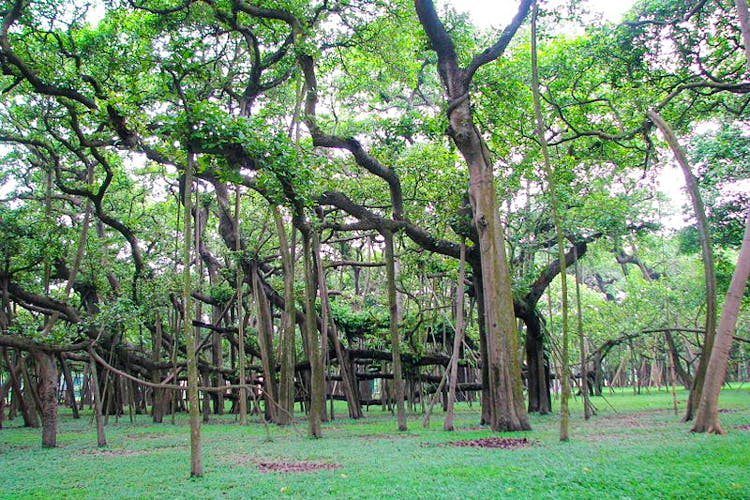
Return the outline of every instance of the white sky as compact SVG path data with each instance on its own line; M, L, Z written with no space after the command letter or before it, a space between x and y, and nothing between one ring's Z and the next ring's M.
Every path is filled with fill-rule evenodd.
M503 27L511 20L517 9L518 1L510 0L442 0L446 3L453 5L457 10L470 13L471 19L479 25L487 27ZM601 13L605 19L615 22L619 21L623 13L632 6L635 0L583 0L592 13ZM559 4L558 0L543 1L541 5Z

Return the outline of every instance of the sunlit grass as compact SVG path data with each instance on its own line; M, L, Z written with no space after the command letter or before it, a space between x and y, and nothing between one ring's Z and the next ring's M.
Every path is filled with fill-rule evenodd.
M558 442L558 415L532 416L532 432L507 434L531 439L532 446L509 450L447 446L448 441L493 436L493 432L478 426L478 407L459 406L454 433L442 431L442 411L435 411L430 429L421 428L421 415L411 415L408 432L398 433L394 416L373 407L360 422L340 417L324 426L324 439L316 440L305 438L306 424L301 418L296 428L269 427L271 441L267 440L265 426L257 421L241 428L232 414L214 418L202 428L205 476L199 479L189 479L189 436L186 417L179 416L176 423L152 424L148 416L138 415L134 424L126 417L107 425L108 448L97 450L95 429L88 413L78 421L62 411L58 449L41 450L39 430L20 428L20 419L10 422L0 432L0 498L323 498L750 498L750 432L735 427L750 423L750 387L724 391L721 402L722 421L730 432L727 436L689 434L689 425L680 422L687 394L679 390L680 414L674 415L670 392L650 390L635 397L628 389L593 399L600 413L588 421L583 421L580 399L572 402L571 442ZM292 473L258 471L258 462L301 461L339 464L341 468ZM346 415L343 405L337 408L337 415Z

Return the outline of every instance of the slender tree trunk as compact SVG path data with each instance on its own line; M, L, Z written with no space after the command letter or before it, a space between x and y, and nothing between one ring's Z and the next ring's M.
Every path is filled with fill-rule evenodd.
M277 422L278 411L276 395L277 389L273 343L273 320L270 305L263 289L259 274L259 270L253 265L252 274L253 292L255 299L258 321L258 341L264 380L263 386L266 405L266 419L273 422Z
M22 389L21 379L18 377L23 375L23 371L20 363L24 362L20 355L18 358L18 366L13 362L8 352L7 348L3 347L2 350L4 359L9 371L9 375L14 398L17 403L23 419L25 427L35 428L39 427L39 422L36 413L28 402L27 397Z
M582 280L580 265L577 254L575 258L576 284L576 305L577 323L581 372L581 390L584 406L584 419L588 420L595 412L589 396L589 389L588 372L586 346L583 324L580 287L580 283Z
M538 2L533 4L532 23L531 49L532 73L532 89L536 122L536 132L541 146L548 185L557 240L558 252L558 258L561 266L560 275L562 302L561 375L560 434L560 441L567 441L569 437L569 407L570 387L569 364L569 342L567 280L565 246L565 239L563 229L562 215L558 200L558 186L552 168L546 139L544 133L545 127L541 109L539 86L537 58L537 38L536 34Z
M315 308L316 286L309 229L303 236L304 269L305 279L305 292L304 296L305 306L305 320L307 349L310 366L310 409L308 419L308 437L322 438L322 421L325 410L325 382L322 357L320 351L317 332L317 316Z
M296 317L296 303L294 295L294 260L296 227L292 226L292 244L289 243L281 214L277 206L273 206L273 215L279 239L280 249L284 271L284 308L282 320L280 339L280 372L278 398L279 407L278 423L287 425L292 423L294 410L295 388L294 380Z
M62 369L66 387L66 391L70 400L70 404L72 411L73 418L76 419L80 418L80 415L76 398L74 384L69 365L64 357L60 353L57 357Z
M393 233L389 230L382 232L385 239L385 255L387 283L387 290L389 305L390 320L389 323L392 348L393 368L393 378L394 394L397 411L398 431L407 431L407 421L404 403L404 383L402 375L400 348L399 314L396 293L396 278Z
M193 152L188 152L188 162L185 173L184 194L184 225L182 258L183 262L183 284L182 297L183 319L183 331L186 344L188 388L188 398L190 422L191 477L201 477L203 473L201 441L201 421L198 386L199 378L197 364L196 341L195 329L192 324L191 294L192 290L191 263L193 230L192 229L192 195L193 173L195 159Z
M684 419L688 421L692 419L699 403L705 380L708 365L715 337L717 309L716 302L716 278L710 232L706 213L697 182L690 168L687 156L670 126L656 111L650 110L646 113L650 120L658 127L672 151L684 175L687 189L690 196L696 218L696 225L699 235L702 252L705 282L706 304L705 338L698 367L696 371L689 397Z
M684 386L688 391L692 386L692 381L689 373L685 370L680 362L680 358L676 343L670 331L665 331L665 337L671 357L673 369L675 370L676 375Z
M90 354L90 359L89 368L91 378L91 382L90 382L94 407L94 411L97 433L97 447L103 447L107 446L106 433L105 435L102 401L98 376L98 370L94 356Z
M322 322L323 328L325 332L324 337L329 339L335 350L339 365L342 382L343 391L347 401L349 416L350 418L357 419L362 417L361 407L356 393L355 378L351 371L351 367L347 359L347 355L343 349L336 330L328 297L328 289L326 279L325 270L323 266L318 234L313 232L312 239L318 278L318 284L321 300Z
M706 374L706 379L692 432L709 432L719 434L727 433L720 424L718 402L721 389L727 370L727 363L737 321L738 315L750 273L750 208L748 208L744 235L736 267L725 299L717 332Z
M236 291L236 308L238 344L237 360L239 379L238 401L239 421L239 425L247 425L247 389L244 385L247 383L246 368L245 337L245 326L244 295L244 283L245 279L242 263L240 221L240 188L238 187L235 194L235 237L236 279L235 285Z
M478 328L480 333L480 357L481 361L480 370L480 375L482 390L480 396L481 415L480 420L480 425L490 425L492 421L491 403L492 399L490 395L489 369L487 361L489 357L487 346L486 323L484 309L484 296L481 272L481 268L473 267L473 282L477 297Z
M152 361L157 364L160 361L163 342L163 333L160 310L157 308L155 311L154 325L152 341ZM166 391L159 388L153 388L152 393L152 419L154 423L162 423L166 404ZM161 369L153 369L151 376L153 383L159 383L161 379Z
M448 392L446 413L443 428L447 431L454 431L454 411L456 396L456 389L458 377L458 363L461 346L463 342L464 330L464 292L465 270L465 257L466 251L465 242L461 241L458 279L456 289L456 319L452 355L450 361L450 378Z

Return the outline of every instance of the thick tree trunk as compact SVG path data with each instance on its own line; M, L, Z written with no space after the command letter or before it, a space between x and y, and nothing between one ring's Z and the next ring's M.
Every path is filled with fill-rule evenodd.
M718 402L720 393L727 369L727 363L740 307L750 273L750 208L747 214L745 231L736 267L726 296L715 340L707 369L704 387L692 430L694 432L710 432L720 434L727 433L720 424Z
M37 390L40 402L40 411L42 419L42 447L49 448L57 446L58 408L57 400L58 378L58 370L56 362L53 356L48 353L42 351L34 350L32 353L35 363L38 380Z
M469 91L473 76L480 67L500 57L525 17L531 5L532 0L522 0L517 14L492 46L474 56L465 68L459 66L457 52L453 41L438 17L433 2L429 0L415 0L415 7L420 21L438 58L438 71L448 98L447 113L449 121L448 133L466 161L469 171L469 197L473 212L473 220L478 236L482 274L486 336L486 356L482 361L487 365L490 426L496 431L525 430L530 428L521 388L521 366L511 289L511 282L504 243L504 229L500 217L490 153L473 121Z

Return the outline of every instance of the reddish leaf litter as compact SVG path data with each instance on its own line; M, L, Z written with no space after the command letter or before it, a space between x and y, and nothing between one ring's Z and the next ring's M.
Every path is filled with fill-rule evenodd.
M451 446L465 447L494 448L511 449L529 446L532 443L526 438L514 438L492 437L480 438L465 440L448 442L447 444Z
M742 424L744 425L739 425L733 426L736 428L742 430L749 430L750 432L750 424Z
M258 462L258 469L262 472L304 472L316 470L333 469L343 467L339 464L301 461L299 462Z

